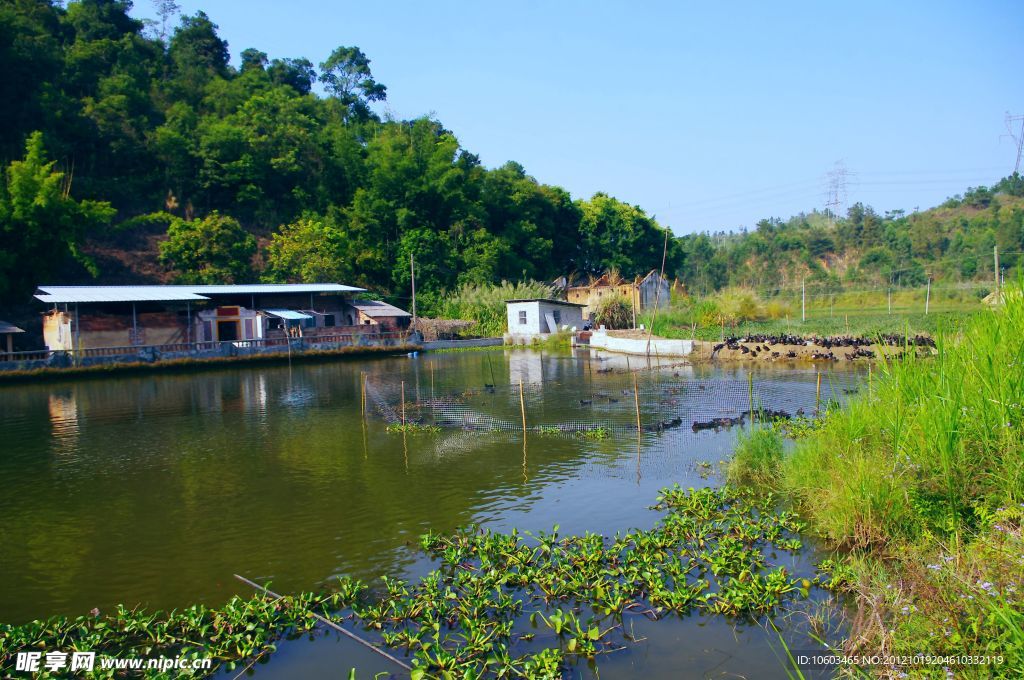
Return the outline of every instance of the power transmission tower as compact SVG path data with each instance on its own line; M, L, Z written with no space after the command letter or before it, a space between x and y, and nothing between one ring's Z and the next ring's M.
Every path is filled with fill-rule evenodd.
M836 162L833 169L826 174L827 183L825 209L828 216L830 225L834 222L834 218L839 215L847 200L847 181L851 174L845 166L844 162L841 160Z
M1020 171L1022 156L1022 152L1024 152L1024 115L1013 116L1007 111L1005 119L1005 124L1008 132L1008 136L1012 139L1015 144L1017 149L1016 160L1014 170L1015 175ZM1020 124L1020 133L1014 133L1014 125L1019 122Z

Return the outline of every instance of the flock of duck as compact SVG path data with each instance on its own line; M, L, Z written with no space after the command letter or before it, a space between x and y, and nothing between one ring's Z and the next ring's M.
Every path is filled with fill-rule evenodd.
M906 336L895 334L885 334L874 337L857 337L843 336L806 338L792 335L783 334L779 335L752 335L744 337L730 337L713 346L712 358L724 349L738 351L753 358L761 357L775 359L783 358L794 359L799 357L794 347L804 346L815 348L808 357L813 360L838 361L841 357L848 361L853 361L859 358L875 358L876 352L868 347L879 345L894 347L934 348L935 344L932 338L924 335ZM832 350L841 348L853 350L837 354Z

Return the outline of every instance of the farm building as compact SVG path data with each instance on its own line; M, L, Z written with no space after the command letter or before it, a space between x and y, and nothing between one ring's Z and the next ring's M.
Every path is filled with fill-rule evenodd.
M378 326L381 330L394 331L403 330L409 327L411 322L411 314L392 305L380 301L362 300L355 300L350 303L352 310L348 319L350 325L363 325Z
M566 328L580 330L583 326L583 305L557 300L537 298L532 299L508 300L506 304L508 334L513 342L526 340L527 341L553 333Z
M0 353L4 353L4 346L8 354L13 352L13 338L14 334L23 333L23 329L17 327L7 322L0 320Z
M364 289L332 283L318 284L198 285L194 286L41 286L36 298L52 306L43 316L43 338L48 350L61 350L269 340L283 340L290 337L318 338L343 334L385 331L378 322L371 330L356 319L361 317L349 296Z
M653 269L645 277L630 281L621 279L605 274L588 285L567 287L566 293L568 302L584 305L583 315L588 318L592 318L603 300L615 296L623 297L638 310L650 309L657 305L661 308L669 307L670 300L670 282Z

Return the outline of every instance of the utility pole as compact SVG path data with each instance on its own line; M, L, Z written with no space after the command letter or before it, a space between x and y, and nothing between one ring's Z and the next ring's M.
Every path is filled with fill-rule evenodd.
M996 244L994 247L994 271L996 291L996 303L998 304L1001 300L1001 284L1000 269L998 247Z
M806 322L806 281L804 277L802 280L802 322Z
M414 256L410 253L411 287L412 285L412 305L413 327L415 330L417 321L416 300L415 277Z
M1009 136L1013 141L1017 148L1016 158L1014 170L1014 174L1019 173L1021 165L1022 155L1024 155L1024 115L1013 116L1007 111L1005 121L1008 132L1005 136ZM1021 128L1019 133L1014 133L1014 123L1020 122Z
M892 290L890 286L888 289L888 315L892 315Z
M925 315L928 315L929 311L930 295L930 287L931 279L929 275L927 279L926 300L925 311Z
M833 170L829 171L826 175L828 182L826 193L826 213L828 217L830 226L833 224L834 220L839 214L847 199L847 190L846 186L847 180L851 173L846 168L842 160L836 162Z

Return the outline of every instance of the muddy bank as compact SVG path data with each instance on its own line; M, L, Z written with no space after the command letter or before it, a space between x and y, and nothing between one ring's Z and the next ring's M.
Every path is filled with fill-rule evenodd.
M922 357L934 352L934 341L928 336L917 336L906 338L899 336L884 336L880 338L818 337L803 338L795 336L757 336L741 338L728 338L724 341L716 342L700 341L694 348L694 358L715 361L773 362L780 361L837 362L869 361L901 356L908 352Z

